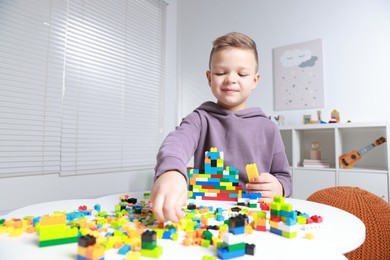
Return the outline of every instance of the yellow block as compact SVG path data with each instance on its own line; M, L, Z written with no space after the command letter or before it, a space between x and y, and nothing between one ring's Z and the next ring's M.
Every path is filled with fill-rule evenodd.
M257 166L254 162L253 164L247 164L246 167L246 171L248 178L249 182L252 182L253 178L258 177L259 175L258 171Z
M222 182L221 181L220 186L226 186L227 187L232 186L232 183L230 182Z
M10 237L15 237L19 236L23 233L23 229L21 228L17 228L15 229L14 229L9 233Z
M277 224L280 222L270 221L272 220L269 221L270 227L274 228L279 229L279 225Z
M141 253L139 251L135 252L136 251L131 251L127 253L126 256L126 260L139 260L141 256Z

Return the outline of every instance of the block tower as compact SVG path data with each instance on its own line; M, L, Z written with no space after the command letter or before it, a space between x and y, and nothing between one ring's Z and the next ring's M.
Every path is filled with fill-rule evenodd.
M142 233L141 238L141 256L146 257L155 258L159 258L162 254L163 249L161 246L157 246L157 236L156 231L152 230L146 230Z
M210 151L205 151L204 173L200 172L199 169L188 168L187 172L189 179L189 197L197 199L210 200L236 201L242 195L242 187L239 183L239 172L234 166L227 166L224 171L224 159L223 152L216 149L218 148L211 148Z
M71 227L67 225L66 215L62 214L55 214L48 216L42 216L39 222L40 226L39 231L39 246L42 247L77 242L78 240L78 229L75 227Z
M245 216L241 214L237 215L237 216L229 218L228 223L228 228L229 226L228 232L223 233L223 242L221 247L217 249L217 257L223 259L229 259L243 256L246 254L254 255L254 245L250 245L245 243L246 236L245 231Z
M78 243L77 260L104 260L105 252L105 248L101 245L96 243L96 239L94 236L90 235L86 235L84 236L80 236L78 240Z
M292 210L292 205L284 202L284 197L280 196L275 196L273 200L270 205L270 232L274 233L287 238L293 238L297 236L297 231L298 227L297 222L297 212Z

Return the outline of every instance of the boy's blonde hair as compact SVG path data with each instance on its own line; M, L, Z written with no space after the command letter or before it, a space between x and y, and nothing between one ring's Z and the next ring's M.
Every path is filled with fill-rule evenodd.
M247 49L253 51L255 57L256 63L256 72L258 69L258 56L257 47L255 41L253 40L249 37L241 33L237 32L231 32L229 33L219 37L213 41L213 47L210 54L209 61L209 69L211 69L211 62L213 54L221 50L229 48L238 48Z

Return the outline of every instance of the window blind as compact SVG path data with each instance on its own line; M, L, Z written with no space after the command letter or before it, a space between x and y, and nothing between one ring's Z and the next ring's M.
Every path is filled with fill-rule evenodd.
M162 91L164 79L165 3L158 0L124 0L120 1L76 0L41 0L32 2L18 0L1 3L0 14L0 100L0 176L58 173L64 175L106 173L151 168L155 165L155 156L162 137Z

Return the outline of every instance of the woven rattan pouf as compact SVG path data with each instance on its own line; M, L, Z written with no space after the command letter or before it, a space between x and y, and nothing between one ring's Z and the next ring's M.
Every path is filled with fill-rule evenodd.
M366 237L365 241L360 247L353 251L344 255L349 259L352 260L358 259L365 260L371 259L383 260L385 259L390 260L390 204L374 194L359 188L355 187L340 186L324 189L316 192L307 198L307 200L324 204L339 208L348 212L360 218L366 227Z

